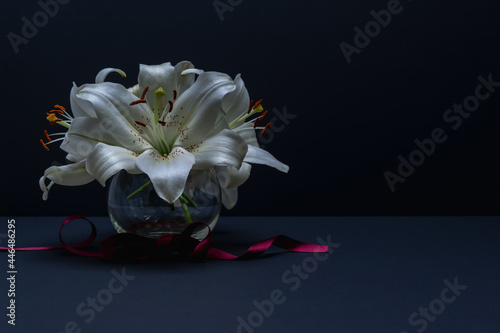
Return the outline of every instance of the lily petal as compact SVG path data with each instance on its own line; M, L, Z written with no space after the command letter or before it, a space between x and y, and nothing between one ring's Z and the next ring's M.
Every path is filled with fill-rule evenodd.
M127 89L130 92L135 96L138 98L142 95L142 91L140 89L139 84L137 84Z
M95 83L100 83L104 82L107 76L108 75L113 72L115 72L119 73L124 79L126 76L125 72L119 69L113 68L105 68L98 73L95 79Z
M77 93L78 93L80 89L74 82L70 94L70 100L71 110L75 118L80 117L97 117L93 106L89 101L83 100L77 97Z
M234 133L235 132L243 138L247 144L257 147L259 147L259 146L256 135L256 131L253 126L253 122L245 122L238 126L233 129Z
M216 173L221 187L228 188L237 187L241 185L249 178L251 170L251 165L244 162L239 169L230 166L228 167L216 167Z
M90 153L97 143L101 142L110 145L117 145L126 144L125 148L134 151L141 151L151 147L137 132L131 131L128 127L122 128L118 127L119 122L113 122L108 119L102 119L84 117L80 117L74 119L68 132L61 146L64 151L80 159L85 158Z
M248 152L244 159L244 162L256 164L262 164L270 166L275 168L280 171L287 173L289 171L289 167L279 161L272 155L268 152L260 148L248 144Z
M235 90L225 96L222 102L222 108L226 114L227 120L230 123L237 119L240 115L248 109L250 102L249 94L245 86L240 74L239 74L234 78L234 83L236 87Z
M221 110L221 102L225 95L235 89L232 79L226 74L215 72L205 72L200 74L194 84L179 97L174 105L173 109L167 116L165 120L168 123L174 122L178 124L178 131L172 131L167 139L169 143L176 138L174 145L186 147L201 142L211 130L216 121Z
M235 188L221 188L222 196L221 194L222 199L222 203L226 209L231 209L236 205L238 198L238 191L237 187L233 187Z
M225 129L213 136L196 145L193 146L187 149L195 155L196 161L194 168L197 169L206 169L215 166L232 166L239 169L247 152L247 145L241 137L229 129Z
M82 101L87 101L91 103L94 108L97 118L104 119L106 118L114 121L119 120L123 120L129 123L132 128L137 120L147 124L151 123L152 116L152 112L150 108L143 104L129 105L138 99L122 85L110 82L105 82L97 84L86 84L80 87L75 97Z
M172 203L178 199L184 190L187 178L192 167L195 162L195 156L181 147L175 147L166 158L159 154L156 150L152 149L145 151L137 158L136 163L139 169L148 175L158 196L170 203Z
M155 105L155 91L160 87L165 91L165 95L161 97L161 105L160 114L162 113L163 109L168 103L169 99L173 101L173 92L177 87L177 74L174 67L169 62L158 65L147 65L141 64L138 78L139 86L141 91L148 87L149 88L145 98L152 109Z
M175 65L175 69L177 77L177 98L181 95L190 87L191 87L195 80L195 75L193 74L188 74L190 73L183 74L184 71L191 69L194 67L192 63L188 61L182 61Z
M198 74L198 75L204 72L203 70L194 68L190 68L190 69L183 70L181 73L182 76L185 76L191 74Z
M101 185L105 186L106 180L120 171L125 170L131 174L137 174L141 173L136 164L138 154L121 147L106 145L108 144L98 143L93 150L88 156L86 162L86 167L89 173L98 180Z
M78 186L83 185L89 183L95 179L94 177L89 174L85 168L85 160L76 163L60 166L52 166L47 169L44 173L44 175L40 178L39 183L40 187L44 193L42 197L46 201L48 197L48 192L54 183L56 184L68 186ZM50 186L46 186L45 182L47 178L51 180Z
M100 124L119 145L133 151L140 136L138 132L139 125L135 121L139 121L147 125L152 125L153 121L152 111L145 104L139 104L131 106L130 103L138 99L124 87L118 84L107 82L97 84L91 84L80 87L79 91L76 95L79 100L90 102L94 108L97 118L101 120Z

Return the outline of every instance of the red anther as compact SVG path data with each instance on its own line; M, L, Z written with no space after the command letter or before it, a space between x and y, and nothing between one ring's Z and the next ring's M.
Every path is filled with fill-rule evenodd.
M141 100L142 100L146 97L145 96L149 89L149 86L147 86L143 91L141 96Z
M177 91L175 90L173 90L173 99L176 100L177 96Z
M44 134L48 142L51 142L52 141L49 136L47 130L44 130Z
M169 114L172 110L173 108L173 102L169 100L168 102L169 104L169 112L168 110Z
M258 119L257 117L254 121L253 129L254 127L254 130L257 126L257 125L261 120L260 116Z
M164 121L158 120L158 123L162 125L162 126L166 126L166 122Z
M66 111L66 110L63 106L57 105L56 105L53 107L60 109L64 111Z
M141 126L146 127L146 123L145 125L144 123L139 121L135 121L135 123Z
M271 122L269 122L269 124L268 122L262 131L261 130L261 134L262 136L271 125Z
M253 107L253 109L257 108L261 103L263 99L261 99L257 101Z
M49 151L49 149L45 143L44 143L42 139L40 139L40 142L41 144L45 150Z
M147 101L143 99L140 99L136 101L130 103L131 106L142 103L147 103Z
M49 111L52 113L64 114L64 112L60 110L56 109Z
M268 111L267 109L262 115L254 120L254 128L256 128L257 124L267 115Z
M251 100L249 107L247 111L247 113L251 113L250 112L254 104L254 102L255 101Z

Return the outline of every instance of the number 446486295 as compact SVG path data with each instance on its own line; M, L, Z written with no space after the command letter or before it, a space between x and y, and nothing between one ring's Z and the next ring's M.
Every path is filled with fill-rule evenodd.
M8 257L9 269L14 271L15 267L15 221L14 219L10 219L9 221L8 219L8 242L7 240L9 250L7 251L9 252Z

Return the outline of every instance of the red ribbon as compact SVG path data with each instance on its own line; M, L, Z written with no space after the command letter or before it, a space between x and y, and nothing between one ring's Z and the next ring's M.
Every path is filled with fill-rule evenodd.
M82 256L101 257L108 261L141 260L155 258L165 258L175 255L189 259L199 259L208 258L212 259L233 260L237 259L242 260L258 258L273 245L289 251L299 252L322 253L329 251L327 246L306 243L281 235L255 243L242 255L236 256L210 246L211 236L211 231L207 224L197 222L190 224L182 233L174 235L166 235L156 239L130 233L121 233L110 236L103 240L101 244L102 253L79 250L95 240L97 233L95 225L85 217L78 215L73 215L65 220L60 228L59 235L61 246L36 247L15 248L15 250L36 250L65 249L71 252ZM91 226L92 230L90 235L82 242L75 245L69 245L64 242L62 236L62 230L69 222L80 219L87 221ZM207 228L208 232L206 237L200 241L190 236L199 228ZM0 247L0 250L9 250L9 247Z

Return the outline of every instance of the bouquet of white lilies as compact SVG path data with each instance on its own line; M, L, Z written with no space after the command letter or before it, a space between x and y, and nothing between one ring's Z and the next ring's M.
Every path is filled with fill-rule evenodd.
M39 181L45 201L53 184L72 186L84 185L96 179L103 187L108 179L122 170L132 174L146 174L150 181L143 186L152 186L159 197L170 204L182 197L188 176L192 170L215 169L223 172L225 176L220 185L223 191L222 203L229 209L235 205L237 197L237 188L249 178L252 163L269 165L285 173L289 168L257 145L256 130L263 132L271 125L259 126L265 115L261 102L250 101L248 92L239 74L233 79L226 74L195 69L189 61L183 61L174 66L169 63L151 66L141 64L138 79L138 84L128 89L122 85L104 81L109 73L116 72L125 77L125 73L119 69L107 68L98 73L95 84L74 85L70 93L71 113L62 106L56 105L47 118L52 125L56 125L65 131L51 134L46 131L41 143L46 150L54 142L61 142L60 148L65 151L70 164L49 167Z

